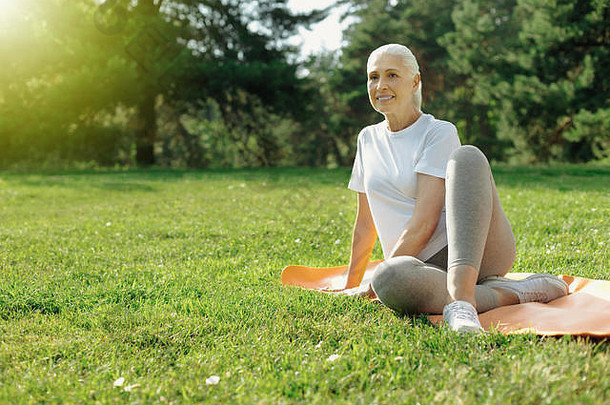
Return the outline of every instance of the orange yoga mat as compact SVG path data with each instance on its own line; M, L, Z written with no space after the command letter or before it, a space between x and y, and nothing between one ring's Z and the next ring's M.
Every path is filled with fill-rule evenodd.
M610 337L610 281L598 280L563 275L559 277L568 283L570 294L545 304L539 303L529 303L500 307L478 315L482 326L487 330L493 328L505 334L514 334L533 333L546 336L573 335L597 337ZM339 290L345 285L347 266L320 268L292 265L283 269L281 277L283 285L296 286L316 290ZM376 267L382 261L369 263L362 284L370 282ZM507 277L518 279L526 277L532 273L509 273ZM436 325L443 319L441 315L429 315L430 320Z

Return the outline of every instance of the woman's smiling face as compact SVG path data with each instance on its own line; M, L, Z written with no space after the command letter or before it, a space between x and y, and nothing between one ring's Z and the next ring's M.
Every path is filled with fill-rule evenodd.
M370 59L367 68L368 79L367 83L369 99L374 109L385 116L389 114L394 115L398 115L407 114L415 108L414 101L414 96L420 79L418 74L414 77L400 56L382 53L374 56Z

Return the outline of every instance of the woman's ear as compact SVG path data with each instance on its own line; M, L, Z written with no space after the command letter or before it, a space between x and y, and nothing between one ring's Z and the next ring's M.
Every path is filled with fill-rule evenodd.
M422 74L418 73L413 77L413 87L414 91L416 91L420 83L421 79L421 75Z

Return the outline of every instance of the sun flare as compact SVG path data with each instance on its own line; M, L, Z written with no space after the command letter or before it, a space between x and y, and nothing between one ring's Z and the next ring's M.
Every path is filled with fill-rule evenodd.
M4 17L8 17L16 11L17 5L19 2L19 0L0 0L0 16Z
M14 28L18 21L22 20L23 3L22 0L0 0L0 32L5 32L10 31Z

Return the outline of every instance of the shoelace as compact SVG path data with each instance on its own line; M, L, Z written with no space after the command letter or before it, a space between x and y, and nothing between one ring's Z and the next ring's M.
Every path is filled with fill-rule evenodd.
M458 308L456 308L452 311L455 319L463 319L471 321L475 321L474 316L471 311L468 311L465 307L459 306L455 306Z

